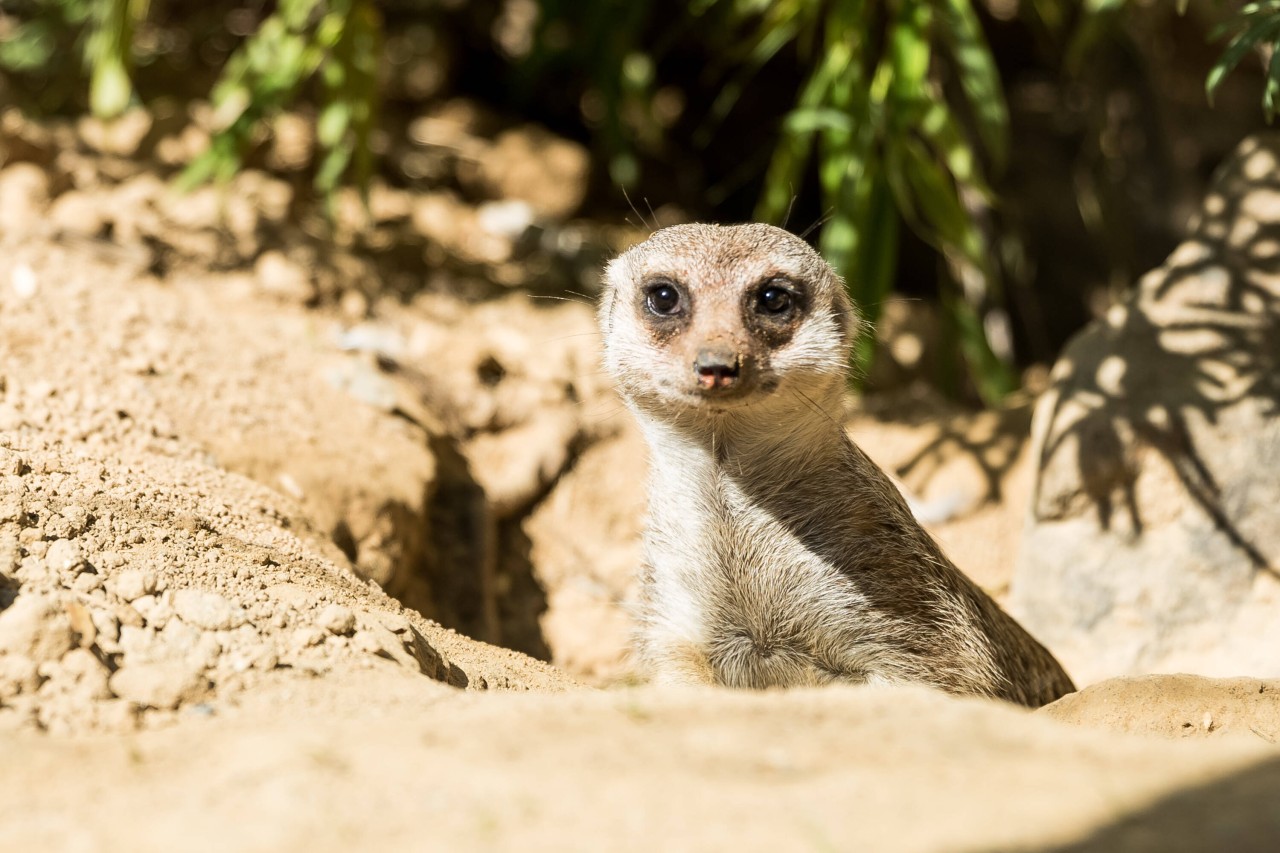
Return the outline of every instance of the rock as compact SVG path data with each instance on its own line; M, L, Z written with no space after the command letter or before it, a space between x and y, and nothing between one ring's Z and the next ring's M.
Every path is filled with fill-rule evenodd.
M21 694L34 692L39 686L40 680L37 664L25 655L17 654L0 654L0 702L10 700Z
M145 623L144 619L137 609L127 604L121 604L114 607L113 614L117 622L122 626L137 628L142 628Z
M1163 266L1145 276L1133 294L1069 343L1052 374L1050 388L1037 405L1031 454L1036 466L1032 509L1012 587L1012 610L1054 651L1079 682L1157 671L1192 671L1207 675L1280 675L1280 527L1274 520L1280 501L1280 186L1280 135L1248 139L1218 173L1191 238L1176 249Z
M12 164L22 162L30 162L43 166L51 163L58 149L58 145L49 129L39 122L30 120L24 116L21 110L15 107L10 107L0 112L0 163Z
M0 652L23 655L38 664L48 661L56 660L75 646L75 638L71 622L61 602L56 597L31 594L18 595L12 605L0 613Z
M280 251L272 250L262 253L255 264L254 271L258 285L262 291L285 302L306 303L314 299L316 293L314 283L310 274L302 265L292 260Z
M173 592L173 607L178 616L189 625L206 630L227 630L236 628L246 623L247 616L243 609L216 593L188 589Z
M72 584L72 589L77 592L85 593L89 593L102 587L104 583L102 576L91 571L86 571L76 576Z
M326 632L322 629L315 626L303 626L294 631L291 638L291 642L294 648L299 650L319 645L325 640Z
M48 213L48 219L56 231L80 237L98 237L106 228L108 218L103 212L101 202L89 193L77 191L63 193L54 203Z
M19 299L24 300L30 299L36 295L39 290L40 281L34 270L28 265L20 263L13 267L10 273L9 282L12 291Z
M147 625L158 630L164 628L174 613L174 607L167 597L158 597L154 595L146 595L132 601L132 606L144 618Z
M109 587L119 598L126 602L132 602L144 596L153 594L156 590L156 574L151 571L136 569L122 571L115 576Z
M271 121L272 134L270 147L267 152L267 164L272 170L290 172L303 170L311 163L314 153L316 141L313 121L300 114L292 112L282 112Z
M333 635L349 635L356 627L356 618L354 612L347 606L336 604L332 604L325 607L320 613L317 619L317 625Z
M48 205L50 197L50 181L47 171L33 164L27 163L17 163L0 172L0 233L7 234L23 233L39 225L42 220L41 214Z
M552 219L566 219L576 211L585 197L590 166L589 154L581 145L556 136L541 127L530 125L502 132L480 158L480 175L496 197L527 202L539 215Z
M389 621L384 614L368 615L363 614L358 620L359 629L354 635L352 643L356 649L390 659L413 671L419 672L432 678L443 681L447 680L450 674L450 665L440 652L434 647L417 631L406 624L404 632L398 633L385 623Z
M534 223L536 214L529 202L517 200L505 200L481 204L476 210L476 223L483 231L512 241L519 240Z
M92 116L82 117L77 124L77 132L82 142L91 149L100 153L129 158L136 156L144 140L153 127L153 121L149 112L141 108L135 108L114 119L102 119Z
M207 686L207 680L200 668L183 661L162 661L151 663L128 664L110 677L109 686L112 693L121 698L142 706L163 710L172 709L183 703L200 698Z
M51 571L61 573L79 569L84 566L85 562L83 552L77 541L64 539L58 539L51 543L45 556L46 563Z
M89 613L94 626L95 633L99 642L105 641L114 644L119 640L121 624L115 614L109 611L94 608Z
M527 422L497 433L482 433L467 443L465 451L476 480L484 489L495 516L501 520L527 508L560 475L570 461L570 445L577 436L578 428L575 411L553 409Z
M58 672L53 675L53 680L61 682L61 688L85 701L111 698L111 692L108 685L109 671L93 653L86 649L75 649L68 653L57 665Z

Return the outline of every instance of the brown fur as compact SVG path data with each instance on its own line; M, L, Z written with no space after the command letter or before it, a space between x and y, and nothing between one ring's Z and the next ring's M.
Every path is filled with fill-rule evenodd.
M923 682L953 693L989 695L1036 707L1075 689L1053 657L952 564L914 518L896 487L847 437L837 418L847 379L847 354L860 325L840 279L804 241L772 226L687 225L661 230L611 263L600 311L607 363L651 445L651 474L641 650L658 680L762 687L834 682ZM731 386L711 392L697 382L695 360L709 347L733 353L738 371ZM680 291L680 311L670 316L655 315L647 294L664 285ZM775 315L762 308L764 288L786 289L791 311Z

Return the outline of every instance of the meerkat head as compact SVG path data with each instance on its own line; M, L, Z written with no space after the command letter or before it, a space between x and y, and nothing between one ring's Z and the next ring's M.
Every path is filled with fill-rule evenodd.
M851 341L860 324L840 278L805 241L779 228L762 224L727 226L688 224L661 229L614 260L606 267L606 286L600 309L606 366L628 398L637 404L723 411L758 402L786 390L818 395L844 384Z

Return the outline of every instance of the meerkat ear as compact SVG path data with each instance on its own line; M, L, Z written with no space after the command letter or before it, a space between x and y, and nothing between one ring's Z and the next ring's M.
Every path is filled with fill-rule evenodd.
M606 337L612 328L613 311L617 293L620 283L624 282L630 273L623 256L619 256L610 261L605 267L602 279L602 288L597 313L599 324Z
M848 294L844 280L832 270L831 274L833 292L832 305L833 315L841 334L849 345L861 334L864 324L859 309Z
M598 300L597 315L599 324L606 335L611 331L612 325L612 316L615 291L612 286L606 285L603 289Z

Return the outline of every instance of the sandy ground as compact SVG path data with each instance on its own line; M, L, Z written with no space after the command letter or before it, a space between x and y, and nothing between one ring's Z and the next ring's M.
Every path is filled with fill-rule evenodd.
M840 689L763 694L633 691L468 695L388 669L337 679L281 680L247 698L234 710L123 738L21 736L6 743L6 772L0 775L0 845L7 849L122 850L502 850L1124 850L1129 851L1274 850L1280 827L1274 794L1280 784L1280 753L1253 736L1184 743L1086 730L990 702L952 699L922 690Z
M429 515L441 476L437 428L397 406L373 406L331 379L343 359L326 331L331 317L232 288L224 276L160 279L102 248L34 239L0 245L0 727L0 850L660 849L1087 850L1280 850L1280 683L1171 677L1104 682L1039 712L908 689L772 692L593 690L544 663L445 630L356 574L362 549L377 538L378 494L399 494L410 521ZM975 526L970 563L991 566L984 583L998 590L1004 557ZM1014 471L998 427L990 424L991 466ZM368 511L371 530L335 537L336 523Z

